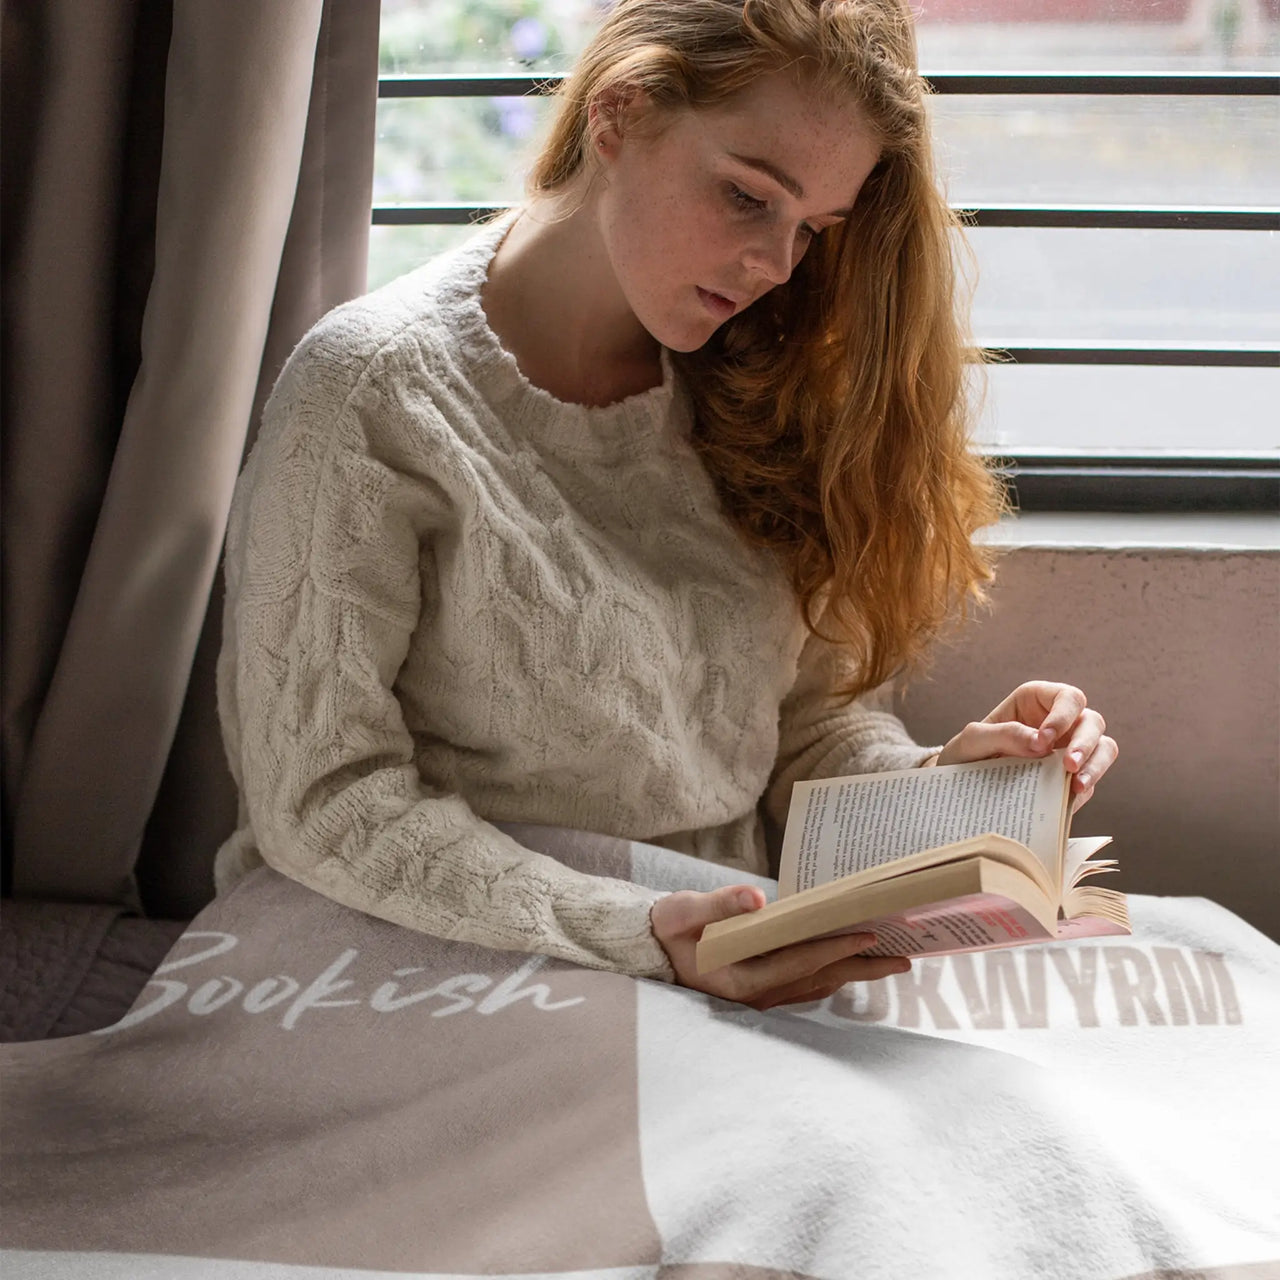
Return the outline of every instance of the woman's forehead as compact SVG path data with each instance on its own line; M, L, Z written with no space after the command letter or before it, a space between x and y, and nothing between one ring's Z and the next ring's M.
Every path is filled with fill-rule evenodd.
M763 171L774 170L773 179L801 200L834 200L831 211L847 204L879 157L879 144L853 97L842 99L826 95L787 76L768 76L719 105L691 110L689 124L700 132L705 142L733 158L758 162Z

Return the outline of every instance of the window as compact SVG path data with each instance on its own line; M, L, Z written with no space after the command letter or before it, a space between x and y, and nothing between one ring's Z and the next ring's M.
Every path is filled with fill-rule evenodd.
M973 325L980 344L1009 354L987 372L988 394L975 445L1009 459L1023 509L1278 509L1280 501L1280 0L919 0L920 64L939 91L934 103L940 167L952 204L972 212L977 279ZM569 67L609 0L383 0L382 70L370 284L376 286L466 235L469 215L520 198L521 174L549 118L549 101L531 90Z

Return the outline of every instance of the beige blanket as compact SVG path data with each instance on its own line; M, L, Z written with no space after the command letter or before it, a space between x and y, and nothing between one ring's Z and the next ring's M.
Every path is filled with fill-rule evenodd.
M263 868L191 923L127 1016L101 1033L1 1047L0 1273L8 1280L133 1280L149 1277L315 1280L386 1275L634 1280L923 1280L1110 1280L1136 1276L1260 1280L1280 1274L1280 947L1205 899L1131 898L1135 937L917 962L911 974L845 990L821 1005L762 1014L681 989L414 934L336 905ZM509 828L520 839L588 870L666 887L709 887L741 876L653 847L539 828Z

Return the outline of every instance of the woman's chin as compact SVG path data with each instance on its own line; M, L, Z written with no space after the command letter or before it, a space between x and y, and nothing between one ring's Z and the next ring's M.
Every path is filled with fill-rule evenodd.
M704 317L698 323L680 322L668 322L662 325L646 326L650 334L664 347L674 352L687 353L698 350L704 346L722 325Z
M662 345L672 352L681 353L690 353L701 349L709 340L712 335L708 334L696 339L690 339L679 341L663 342Z

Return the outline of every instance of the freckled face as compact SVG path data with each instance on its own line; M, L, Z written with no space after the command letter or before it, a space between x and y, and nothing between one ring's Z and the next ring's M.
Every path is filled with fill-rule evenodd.
M772 75L720 107L679 112L656 137L628 129L607 132L600 156L606 170L597 208L601 236L619 288L640 324L661 344L679 352L699 349L723 322L789 278L814 236L841 221L879 157L877 144L856 105L830 101L786 75Z

